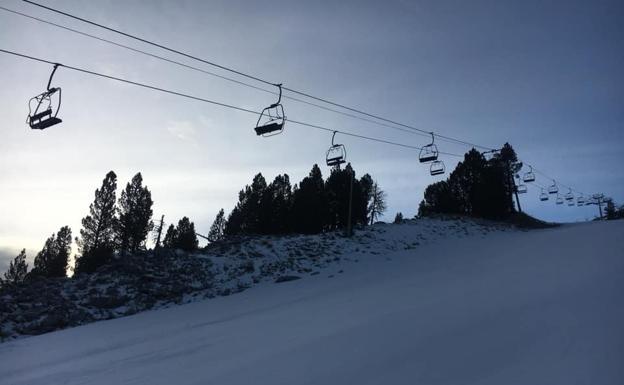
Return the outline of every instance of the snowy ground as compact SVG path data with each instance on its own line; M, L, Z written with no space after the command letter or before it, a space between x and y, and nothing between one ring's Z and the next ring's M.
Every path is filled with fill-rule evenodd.
M621 244L624 233L624 220L564 226L549 230L477 233L460 238L444 238L418 245L412 242L383 253L351 251L338 262L340 270L282 283L263 282L241 293L135 315L0 344L0 384L454 384L624 384L624 326L624 255ZM409 225L383 227L387 239L402 238L411 231Z

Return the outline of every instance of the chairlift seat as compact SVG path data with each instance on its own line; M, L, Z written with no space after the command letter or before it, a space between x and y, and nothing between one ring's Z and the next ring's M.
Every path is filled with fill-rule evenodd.
M37 115L30 119L29 126L30 124L31 129L37 129L42 130L57 124L61 123L63 121L59 118L55 117L51 117L42 120L38 115L42 115L41 114L37 114ZM50 115L50 113L43 115Z
M283 128L284 122L279 123L277 122L272 122L265 125L255 127L255 131L258 136L267 134L282 130Z
M522 194L527 193L528 190L526 185L522 184L518 185L517 184L516 191L517 193Z
M557 186L556 185L552 185L548 187L548 193L551 194L557 194L558 192L559 191Z

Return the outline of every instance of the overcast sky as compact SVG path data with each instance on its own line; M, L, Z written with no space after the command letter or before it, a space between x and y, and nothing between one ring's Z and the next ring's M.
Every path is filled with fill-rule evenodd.
M522 159L563 183L586 193L602 192L623 204L624 119L624 3L620 1L242 1L106 1L40 0L45 4L103 23L241 71L418 127L496 148L508 140ZM332 138L329 133L290 124L282 135L261 139L253 133L254 116L61 69L52 83L63 88L62 123L41 132L30 130L25 123L28 99L44 90L52 66L0 54L0 268L22 248L27 248L31 259L51 233L68 224L76 236L94 193L109 169L117 172L120 189L140 170L153 195L155 217L164 214L168 223L189 215L199 232L206 232L219 208L232 209L239 191L259 171L270 181L279 173L288 173L294 183L306 175L315 162L328 174L323 158ZM7 49L259 111L274 100L273 96L65 31L0 10L0 48ZM389 208L384 219L391 220L397 211L413 217L426 185L442 177L431 178L414 151L338 135L359 177L368 171L388 193ZM427 144L427 138L371 124L287 100L283 103L288 118L413 145ZM0 5L229 76L224 72L14 0L5 0ZM562 221L587 220L596 214L596 207L562 207L538 202L539 189L529 185L529 193L521 197L524 210L542 219ZM470 148L439 141L440 151L462 154ZM453 169L458 159L445 156L446 169Z

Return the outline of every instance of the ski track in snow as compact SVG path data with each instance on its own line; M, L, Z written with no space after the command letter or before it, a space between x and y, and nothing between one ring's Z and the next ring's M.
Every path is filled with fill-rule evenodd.
M529 231L488 231L478 226L449 222L423 232L422 225L375 226L372 237L360 232L359 245L340 240L336 243L342 250L340 261L326 266L320 274L278 284L265 281L242 293L175 306L0 344L0 384L220 384L593 384L624 384L624 358L624 253L621 246L624 221L567 225L553 229ZM450 226L457 230L454 238L442 235ZM297 242L296 236L279 242Z

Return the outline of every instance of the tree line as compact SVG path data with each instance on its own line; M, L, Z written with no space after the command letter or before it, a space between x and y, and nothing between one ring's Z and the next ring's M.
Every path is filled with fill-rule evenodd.
M250 234L275 234L298 233L311 234L345 228L349 217L349 196L352 191L351 223L355 226L374 222L386 209L385 194L368 173L358 179L350 164L343 169L334 168L327 179L323 179L320 168L315 164L308 176L292 187L288 174L278 175L269 185L260 172L255 176L251 184L244 187L239 193L238 202L227 217L223 208L219 211L207 236L209 242L217 242L231 236ZM146 250L146 243L149 233L153 230L159 234L154 248L179 249L191 251L198 249L198 241L194 223L187 217L180 219L176 225L169 225L161 242L160 236L164 231L162 222L155 226L151 216L153 203L150 190L144 185L141 173L136 174L117 198L117 175L111 170L106 175L100 188L96 189L94 200L89 207L89 214L81 220L82 228L75 239L78 249L73 269L75 274L90 273L118 258ZM4 276L4 283L17 283L38 277L56 278L66 276L71 255L72 231L68 226L64 226L46 240L43 249L34 257L34 267L28 272L25 249L11 262Z

